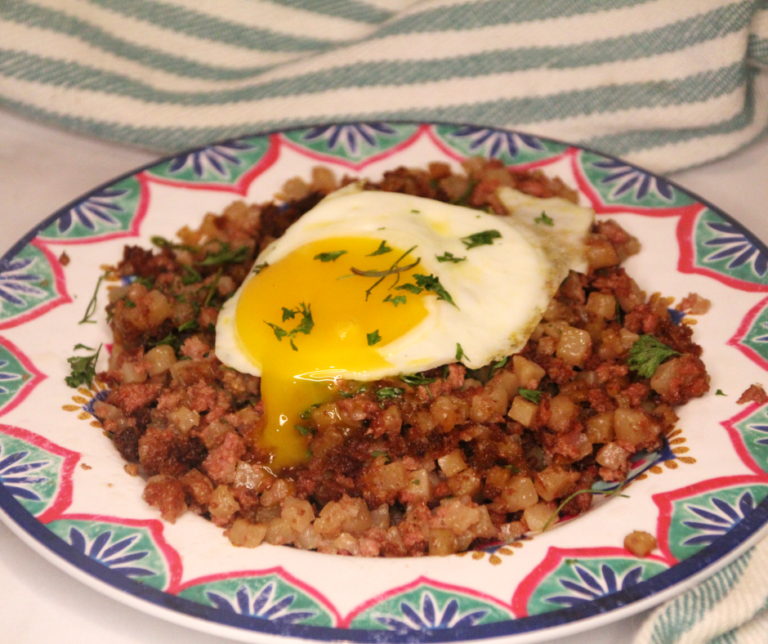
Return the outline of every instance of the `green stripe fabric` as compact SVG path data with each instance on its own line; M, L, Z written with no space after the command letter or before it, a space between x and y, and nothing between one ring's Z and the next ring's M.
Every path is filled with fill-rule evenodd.
M434 120L513 128L590 146L664 172L697 165L728 154L761 135L768 125L768 93L763 89L768 71L768 3L764 0L594 0L566 3L535 0L392 0L134 0L6 0L0 3L0 105L61 127L162 152L260 131L350 120Z
M637 634L633 644L756 644L768 641L768 541L764 540L759 544L713 576L657 609L651 614Z

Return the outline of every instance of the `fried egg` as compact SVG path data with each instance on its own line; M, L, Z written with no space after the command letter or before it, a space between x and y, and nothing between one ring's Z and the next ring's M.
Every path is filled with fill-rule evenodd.
M302 413L334 396L339 379L366 381L423 371L457 361L475 369L522 349L569 269L586 270L584 240L594 212L561 199L536 199L507 188L498 192L510 215L501 216L405 194L362 190L356 183L326 197L260 254L250 275L222 308L216 328L216 355L223 363L239 371L260 376L266 421L260 445L271 452L273 468L297 465L306 459L306 439L302 434Z

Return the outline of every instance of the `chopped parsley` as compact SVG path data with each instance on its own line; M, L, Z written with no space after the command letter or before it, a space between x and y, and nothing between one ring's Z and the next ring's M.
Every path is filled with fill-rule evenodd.
M320 260L320 261L325 263L334 261L342 255L347 253L349 251L343 250L336 251L326 252L324 253L320 253L314 256L314 259Z
M672 349L658 340L653 335L642 335L632 346L629 352L629 357L627 362L630 369L637 372L642 377L647 378L651 378L662 362L671 357L681 355L680 353Z
M412 374L410 375L400 375L399 378L408 385L415 386L431 384L438 379L434 378L426 377L420 374Z
M227 242L222 242L220 248L217 252L207 254L204 259L196 264L202 266L216 266L227 263L237 263L245 261L248 257L250 252L248 246L242 246L236 249L231 249Z
M541 391L523 388L519 388L518 393L521 396L526 400L535 404L539 404L542 395Z
M497 361L492 364L488 377L488 379L492 378L496 371L500 369L506 365L508 361L508 357L504 357Z
M177 327L178 331L181 332L196 330L198 325L196 319L191 319Z
M182 264L182 269L186 272L181 277L183 285L189 285L194 283L201 282L203 278L198 271L197 271L192 267L186 264Z
M721 389L717 389L716 394L714 395L723 396L727 396Z
M83 318L77 324L92 323L96 323L96 321L90 318L96 313L98 290L106 274L101 274L98 279L91 299L88 304Z
M464 261L466 261L467 257L456 257L451 253L446 251L443 255L439 256L435 256L439 263L440 262L444 263L447 262L454 263L458 263Z
M295 424L294 427L302 436L309 436L313 434L314 434L314 430L308 427L301 425Z
M102 345L101 343L94 354L85 356L72 356L66 360L70 365L70 375L65 378L65 383L72 388L76 388L82 385L90 387L96 374L95 368ZM82 349L91 349L85 345L79 344L74 347L75 350Z
M550 226L554 226L554 220L545 213L547 212L542 211L541 215L533 220L535 223Z
M262 263L254 265L254 266L251 272L256 275L257 275L268 266L268 262L262 262Z
M394 297L390 294L382 301L387 302L391 302L396 308L400 304L406 304L406 297L401 295L395 296Z
M439 278L433 275L414 274L413 277L418 287L427 291L433 292L438 296L438 300L444 300L454 306L458 307L453 300L450 294L445 289L440 282Z
M367 334L367 340L368 346L372 346L376 344L381 341L381 337L377 329L374 331Z
M369 257L374 256L382 255L391 252L392 248L387 245L385 240L382 241L378 248L372 253L368 255Z
M404 389L397 387L383 387L376 392L376 395L380 403L381 401L388 399L398 397L404 393Z
M406 290L414 294L419 294L424 290L416 285L415 284L407 283L396 287L396 290Z
M489 230L480 232L461 238L462 243L464 244L467 250L480 246L487 245L492 245L494 240L502 237L501 233L497 230Z
M459 361L465 358L469 359L464 352L462 347L459 342L456 345L456 360Z
M288 331L277 325L266 321L265 322L273 331L278 341L282 341L283 338L288 337L293 350L298 351L293 339L300 333L308 335L314 327L314 323L311 312L310 306L302 302L299 306L294 309L288 309L283 306L283 322L289 319L293 319L297 313L303 317L300 323L293 329Z

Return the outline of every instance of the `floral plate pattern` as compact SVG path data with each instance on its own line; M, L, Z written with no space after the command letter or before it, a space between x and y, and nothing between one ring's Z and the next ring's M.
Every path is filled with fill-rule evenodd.
M739 394L768 371L768 251L752 234L722 212L671 183L615 158L523 133L464 125L401 123L349 123L257 135L206 147L165 159L97 189L49 217L0 260L0 517L26 540L37 543L54 563L74 566L99 588L106 584L133 604L195 626L201 618L220 634L254 642L282 642L286 639L393 643L493 639L532 642L572 633L642 610L688 587L733 559L763 534L768 520L768 405L737 405ZM173 525L163 523L141 499L142 482L125 474L122 461L92 415L93 402L108 394L102 383L71 390L63 383L75 345L96 346L110 342L107 324L98 313L90 325L84 314L95 287L99 311L103 310L107 285L100 281L101 266L116 262L125 243L148 245L151 235L167 236L238 199L263 203L293 176L308 177L312 166L323 163L337 173L375 178L397 165L419 166L438 159L454 165L475 154L499 159L511 168L534 169L563 178L600 217L614 217L645 246L628 268L643 288L680 299L695 291L713 301L712 311L694 321L712 378L712 392L683 409L679 424L658 453L638 455L623 497L601 498L587 514L543 534L450 557L403 560L363 560L328 556L265 545L253 550L234 549L216 528L190 513ZM637 529L655 534L660 548L642 560L623 548L623 537ZM679 323L693 323L680 313Z

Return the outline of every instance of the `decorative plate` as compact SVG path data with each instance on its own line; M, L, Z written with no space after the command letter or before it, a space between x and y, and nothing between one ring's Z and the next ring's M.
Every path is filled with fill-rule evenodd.
M504 638L508 642L539 641L578 632L636 612L668 598L725 565L762 536L768 517L768 405L736 403L748 385L768 379L768 253L762 244L728 216L671 183L624 162L572 146L516 132L447 124L358 123L310 128L242 138L174 156L104 185L45 220L0 260L0 515L16 533L64 570L131 605L194 628L246 641L278 643L289 637L303 640L406 643ZM219 212L233 200L267 201L290 176L308 177L312 166L323 163L337 172L375 178L397 165L419 166L438 159L455 165L469 155L496 157L514 168L535 168L564 179L600 217L614 217L643 243L644 250L626 264L643 289L680 299L695 291L714 302L710 312L696 319L695 333L712 377L712 392L686 406L662 450L635 460L627 496L605 499L586 515L531 538L450 557L390 560L345 558L265 545L252 550L234 548L216 527L189 512L172 526L141 500L143 482L124 473L122 460L92 414L93 403L108 393L97 381L92 388L69 389L64 382L75 343L94 347L111 340L102 312L108 285L96 283L104 265L116 262L125 243L149 245L150 235L173 236L184 224L196 225L207 212ZM648 558L639 559L623 548L623 538L634 529L655 534L660 547ZM98 306L95 324L81 323L96 286Z

